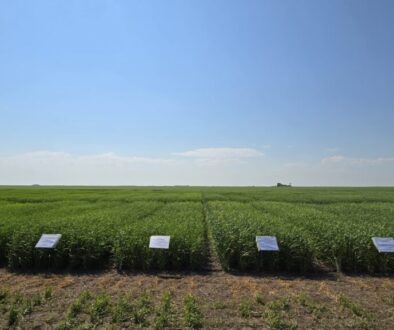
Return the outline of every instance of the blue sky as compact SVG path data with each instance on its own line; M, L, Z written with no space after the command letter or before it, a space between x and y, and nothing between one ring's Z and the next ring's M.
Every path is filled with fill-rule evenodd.
M394 185L394 34L394 1L110 1L0 1L0 184L148 184L269 185L281 181L302 185Z

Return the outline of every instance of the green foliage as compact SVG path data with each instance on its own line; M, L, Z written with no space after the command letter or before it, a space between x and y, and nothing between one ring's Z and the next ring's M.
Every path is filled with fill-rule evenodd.
M114 306L112 312L112 318L113 322L118 323L126 322L132 318L133 306L131 302L133 298L129 295L124 294L119 297Z
M265 212L261 212L252 205L247 203L233 202L210 202L207 207L208 221L211 227L212 233L220 261L223 267L227 270L239 270L244 271L255 270L261 270L272 271L276 270L299 271L304 272L312 269L313 254L311 249L307 243L307 239L302 229L296 228L290 223L276 218ZM280 252L259 253L257 249L255 239L257 235L271 235L277 237L280 248Z
M286 271L302 273L326 269L348 272L394 273L394 254L378 254L370 238L374 236L394 236L394 188L293 188L289 189L261 188L179 187L71 188L42 187L22 188L2 187L0 191L0 263L14 270L39 270L43 271L106 268L113 266L120 270L202 270L207 262L207 232L209 231L224 270L253 271ZM272 235L278 238L280 249L279 253L258 253L255 241L255 235ZM42 233L62 233L62 239L55 250L35 249L35 245ZM150 235L171 235L170 249L165 251L148 248Z
M293 322L289 322L285 320L284 315L283 313L268 309L268 310L265 311L263 316L265 321L270 328L272 329L283 330L288 329L290 330L297 329L297 324Z
M162 297L160 306L159 307L156 314L155 327L157 329L165 329L165 328L170 326L171 324L172 318L173 308L171 300L171 293L169 292L165 292Z
M9 296L9 291L7 289L1 288L0 289L0 304L6 301Z
M110 305L111 301L110 297L106 294L101 294L96 297L91 306L90 313L92 320L93 323L96 323L109 314L110 310Z
M281 298L272 301L266 304L266 308L271 310L274 311L284 311L289 310L290 306L289 301L287 298Z
M243 300L242 300L239 306L239 309L241 317L246 318L247 318L251 317L253 310L253 303L249 299L245 299Z
M72 303L69 307L68 312L67 314L68 318L75 318L79 315L78 314L82 312L83 308L82 303L79 301L81 300L76 300L76 301Z
M139 325L145 327L149 325L148 316L151 314L152 310L151 297L149 293L148 292L144 292L136 301L134 305L134 307L132 313L134 323Z
M394 255L379 254L370 239L374 236L394 236L394 228L392 220L394 213L394 207L389 203L373 203L358 205L338 203L322 204L324 205L310 204L271 202L262 201L246 203L234 202L215 202L207 203L208 219L218 254L223 267L227 270L263 270L267 271L280 270L296 272L304 272L318 269L318 265L323 265L328 268L351 272L394 272ZM255 241L256 235L271 235L277 237L280 248L280 252L270 253L258 253Z
M47 287L45 290L44 295L44 299L46 300L50 300L52 298L53 294L53 288L51 287Z
M17 323L19 319L20 315L18 310L15 305L12 305L9 312L8 321L8 326L15 326Z
M285 329L297 329L297 323L287 321L285 317L288 312L290 308L289 300L286 298L282 298L270 302L265 305L265 310L263 314L263 317L268 326L272 329L284 330Z
M255 300L258 304L263 305L265 305L265 302L263 297L260 293L256 293L255 296Z
M78 319L74 318L68 318L60 324L56 329L57 330L70 330L77 329L81 322Z
M1 305L0 314L3 313L5 314L8 310L8 318L7 323L9 327L15 327L20 326L20 322L24 321L25 317L32 314L35 310L36 307L41 305L44 298L45 292L41 293L37 293L32 295L27 295L21 292L17 292L11 293L7 290L3 289L0 289L0 307Z
M308 313L313 314L316 318L320 318L322 314L326 311L326 307L322 306L316 302L308 295L304 293L301 293L297 298L297 300L301 306L302 306L306 309Z
M198 304L197 299L191 294L189 294L185 297L184 302L184 318L186 326L193 329L197 329L202 327L202 314L198 306Z
M360 305L353 301L349 298L342 294L341 293L338 300L341 307L350 310L355 316L362 317L367 317L367 313Z
M114 262L118 269L158 270L167 269L181 270L184 269L200 269L205 265L207 258L207 246L203 213L201 203L189 202L182 202L180 203L169 203L147 218L142 222L131 223L120 230L115 238L114 247ZM149 237L152 235L167 235L171 236L170 246L169 250L149 249Z
M385 297L384 297L383 301L384 299L384 303L385 302L389 305L394 307L394 295L390 295Z
M367 310L365 309L359 304L343 294L338 297L339 304L343 310L349 310L356 319L356 324L355 328L368 329L377 329L376 325L376 321L373 314L372 314Z
M113 261L118 269L144 270L157 269L201 269L206 262L207 254L204 218L201 203L195 202L177 202L165 204L161 202L97 202L64 202L51 202L53 208L47 208L47 203L36 203L32 206L27 203L21 203L18 208L0 205L0 221L4 215L6 226L0 228L0 240L8 241L5 245L5 256L11 269L29 270L69 269L91 269L108 267ZM61 233L62 237L58 246L53 250L35 249L35 245L42 233ZM170 250L166 251L149 249L149 236L161 234L171 236ZM5 232L3 238L2 228Z
M88 291L83 291L79 296L69 307L67 313L67 317L68 319L72 319L76 318L79 314L85 310L87 306L86 306L88 302L92 299L92 294Z

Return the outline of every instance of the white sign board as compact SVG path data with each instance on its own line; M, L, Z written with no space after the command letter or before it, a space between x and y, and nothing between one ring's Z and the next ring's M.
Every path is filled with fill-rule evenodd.
M372 240L379 253L394 253L394 239L391 237L373 237Z
M279 251L279 248L276 237L274 236L256 236L256 240L257 246L258 251Z
M35 247L36 248L44 248L51 249L56 247L59 242L60 238L61 238L61 234L43 234L40 239L37 243Z
M169 249L170 240L170 236L151 236L150 239L149 248L158 249Z

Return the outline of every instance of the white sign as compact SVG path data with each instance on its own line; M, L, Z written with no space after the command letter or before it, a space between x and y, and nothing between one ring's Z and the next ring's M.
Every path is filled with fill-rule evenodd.
M170 236L151 236L150 239L149 248L158 249L169 249L170 240Z
M276 237L274 236L256 236L256 240L258 251L279 251L279 248Z
M35 247L36 248L46 248L51 249L56 247L62 235L60 234L43 234L40 239L37 243Z
M372 240L379 253L394 253L394 239L391 237L373 237Z

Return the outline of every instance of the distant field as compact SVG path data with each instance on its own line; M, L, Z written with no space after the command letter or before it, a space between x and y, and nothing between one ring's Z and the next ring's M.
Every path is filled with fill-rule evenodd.
M255 272L262 271L285 271L296 273L322 272L336 270L350 272L375 273L394 273L394 256L378 254L370 238L376 236L394 236L394 188L217 188L195 187L126 187L122 188L76 187L1 187L0 192L0 263L12 270L86 270L111 268L148 271L155 270L201 270L207 268L208 258L217 257L223 269L229 271ZM255 241L255 235L272 235L278 238L280 253L258 254ZM42 233L59 233L63 235L59 246L52 252L38 250L33 247ZM170 251L149 250L148 245L150 235L171 235Z
M394 188L283 188L127 187L123 188L67 187L1 187L0 195L0 328L29 329L197 329L392 329L394 322L394 256L378 254L371 240L371 236L394 236ZM275 235L278 239L280 252L258 254L255 240L255 235ZM42 233L62 233L62 240L54 251L43 251L33 248ZM148 249L150 235L171 235L171 242L169 251Z

